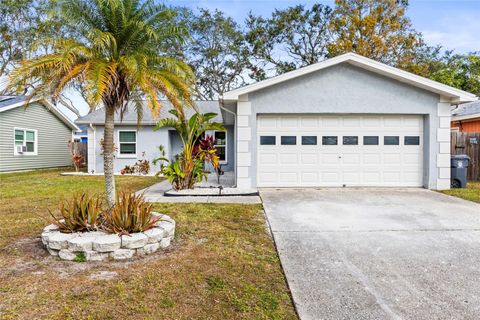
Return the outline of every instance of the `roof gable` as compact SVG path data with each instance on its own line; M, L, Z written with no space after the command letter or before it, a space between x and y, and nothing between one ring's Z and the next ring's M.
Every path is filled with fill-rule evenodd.
M73 130L78 131L80 130L73 122L54 105L44 98L36 97L29 99L29 96L0 96L0 112L4 112L12 109L20 107L24 107L28 104L36 102L44 107L51 112L56 116L69 127Z
M233 101L238 100L240 96L302 76L342 63L349 63L361 68L396 80L440 95L447 98L453 103L467 102L474 101L478 99L475 95L440 83L387 65L359 55L354 53L348 53L343 55L339 56L320 62L265 80L237 89L224 93L223 98L226 101Z

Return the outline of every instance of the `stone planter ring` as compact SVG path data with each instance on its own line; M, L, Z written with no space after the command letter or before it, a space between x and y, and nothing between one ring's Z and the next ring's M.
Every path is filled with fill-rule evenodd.
M133 233L129 235L123 235L111 234L101 231L97 231L73 233L63 233L59 231L56 226L52 224L45 227L41 235L42 242L48 251L53 256L57 256L64 260L73 260L82 253L87 261L102 261L108 259L120 260L127 259L137 256L147 255L155 252L160 248L164 249L170 246L171 241L174 237L176 224L174 220L167 215L161 214L155 212L151 215L160 218L155 227L144 232Z

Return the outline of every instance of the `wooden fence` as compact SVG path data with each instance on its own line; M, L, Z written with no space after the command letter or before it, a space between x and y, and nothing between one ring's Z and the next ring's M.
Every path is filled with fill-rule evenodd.
M468 155L471 159L470 164L468 170L468 180L480 180L480 132L451 132L451 155L462 154Z
M87 165L88 157L88 153L87 142L74 142L73 149L74 147L74 151L76 154L80 154L82 156L82 160L81 165L82 167Z

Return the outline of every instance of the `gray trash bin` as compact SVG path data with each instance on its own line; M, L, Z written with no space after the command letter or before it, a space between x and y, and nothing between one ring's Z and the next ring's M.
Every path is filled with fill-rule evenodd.
M471 158L466 155L462 154L463 155L451 155L451 188L465 188L467 184L467 169Z

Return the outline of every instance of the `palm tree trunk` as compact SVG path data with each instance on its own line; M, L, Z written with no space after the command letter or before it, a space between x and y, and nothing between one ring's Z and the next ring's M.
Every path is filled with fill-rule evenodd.
M106 198L108 207L113 207L115 204L115 190L114 167L114 144L113 140L114 128L114 116L115 108L111 107L105 106L105 117L104 140L104 168L105 184Z

